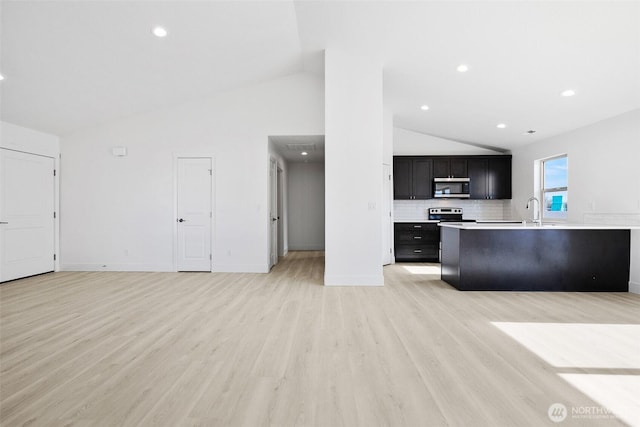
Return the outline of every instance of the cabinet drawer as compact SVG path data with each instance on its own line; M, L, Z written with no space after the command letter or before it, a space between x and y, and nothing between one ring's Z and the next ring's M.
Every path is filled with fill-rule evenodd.
M394 226L396 232L403 231L438 231L439 229L437 223L395 223Z
M437 242L436 244L426 245L404 245L396 246L396 252L395 254L396 260L433 260L438 261L438 256L439 248Z
M412 243L419 244L425 242L439 242L439 234L438 230L430 231L431 230L423 231L419 230L417 231L413 231L399 231L395 233L395 239L398 244L407 244Z

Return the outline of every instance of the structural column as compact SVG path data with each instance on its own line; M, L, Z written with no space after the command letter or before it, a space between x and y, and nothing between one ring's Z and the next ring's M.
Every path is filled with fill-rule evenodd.
M381 217L382 197L381 169L383 161L383 86L382 65L341 51L327 50L325 56L325 282L329 286L380 286L384 284L382 269L382 222Z

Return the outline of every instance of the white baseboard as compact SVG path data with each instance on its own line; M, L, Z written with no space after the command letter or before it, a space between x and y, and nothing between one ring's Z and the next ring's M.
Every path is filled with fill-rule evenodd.
M629 283L629 292L631 293L640 294L640 283L636 283L631 281Z
M384 286L384 276L371 275L363 276L358 275L350 276L340 276L326 275L325 273L324 280L324 286L373 286L375 287L380 286Z
M124 272L175 272L173 265L134 264L63 264L60 271L80 271L84 272L101 271ZM268 265L214 265L211 272L238 273L268 273L269 269Z
M173 272L174 270L173 265L143 264L62 264L60 271L81 271L85 272L92 271L108 271L131 272Z
M212 272L227 273L268 273L270 270L268 265L257 265L235 264L225 265L217 264L212 267Z
M315 243L307 244L290 244L288 250L295 251L325 251L325 246L323 241L322 243L313 244Z

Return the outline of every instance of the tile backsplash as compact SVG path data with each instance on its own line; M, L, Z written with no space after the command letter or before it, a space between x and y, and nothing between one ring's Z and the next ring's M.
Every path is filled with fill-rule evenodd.
M596 225L609 225L632 226L640 226L640 213L602 213L591 212L583 214L583 221L585 224Z
M428 219L428 208L435 207L458 207L463 209L463 219L486 220L502 220L511 219L511 200L453 200L431 199L429 200L394 200L393 206L394 212L394 221L416 221Z

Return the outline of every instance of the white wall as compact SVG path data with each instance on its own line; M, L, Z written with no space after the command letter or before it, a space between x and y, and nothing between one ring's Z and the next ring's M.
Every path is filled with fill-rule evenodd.
M324 163L317 162L309 163L299 163L289 163L288 172L288 201L289 235L288 246L290 250L325 250L325 178Z
M387 106L383 110L383 164L392 165L395 146L394 138L396 134L396 129L393 125L393 113Z
M53 135L30 129L5 122L0 122L0 147L54 158L58 159L60 151L60 144L58 136Z
M174 156L180 154L215 154L214 172L215 186L213 261L214 271L268 272L268 168L269 162L268 135L315 135L324 133L324 97L322 80L307 74L299 74L258 85L224 93L214 98L130 118L80 132L62 139L62 220L62 268L70 270L138 270L174 271L174 174L172 167ZM129 151L127 157L113 157L111 151L112 146L125 146Z
M49 157L54 159L55 170L60 171L60 139L56 136L4 122L0 122L0 148L2 148ZM54 207L56 212L60 213L60 173L58 173L54 179ZM55 253L60 255L60 215L58 215L54 222L54 237ZM55 262L54 267L57 272L60 268L60 257L58 256Z
M615 217L628 224L640 215L640 173L638 173L638 162L640 158L640 110L635 110L625 114L555 137L513 150L513 207L515 214L523 218L528 216L524 208L527 200L533 193L534 182L533 177L534 161L540 159L563 153L568 154L569 169L568 174L568 221L572 223L593 222L593 218L610 218ZM631 288L640 293L640 230L632 230Z
M503 153L492 150L433 136L395 127L393 130L393 155L494 155Z
M383 122L382 65L339 51L329 49L325 53L325 148L326 202L325 285L383 285L382 262L381 210L382 202L381 167L383 160Z

